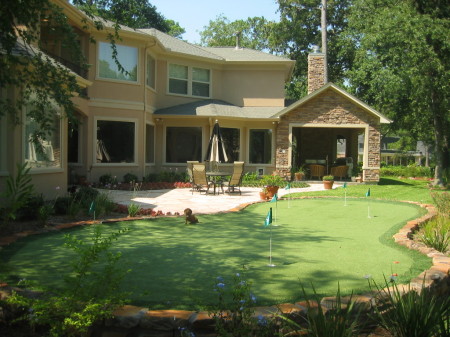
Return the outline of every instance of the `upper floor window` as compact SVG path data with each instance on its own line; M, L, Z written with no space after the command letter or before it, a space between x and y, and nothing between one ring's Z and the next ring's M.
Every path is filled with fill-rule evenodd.
M124 72L121 71L115 61L112 55L113 51L111 44L104 42L99 42L98 65L98 71L99 77L109 79L120 80L124 81L137 82L138 62L138 48L126 46L116 44L117 55L117 59L124 70Z
M174 64L169 64L169 93L202 97L210 97L210 70L202 68L192 67Z
M151 55L147 55L147 59L146 72L147 72L146 77L146 82L147 86L151 87L151 88L155 89L156 75L156 61Z

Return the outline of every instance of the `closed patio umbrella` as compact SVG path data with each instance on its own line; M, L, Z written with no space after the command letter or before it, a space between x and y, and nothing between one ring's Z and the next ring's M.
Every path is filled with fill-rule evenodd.
M216 121L210 138L206 155L205 161L215 162L216 164L220 162L227 162L228 158L226 152L220 129L219 123Z

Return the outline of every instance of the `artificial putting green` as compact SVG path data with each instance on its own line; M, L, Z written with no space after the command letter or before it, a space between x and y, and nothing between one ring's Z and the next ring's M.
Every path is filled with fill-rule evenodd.
M255 204L239 212L199 216L200 224L186 226L182 217L145 220L102 225L106 233L126 226L131 230L120 237L113 247L123 253L122 263L132 271L125 277L124 288L133 292L130 298L132 303L152 308L193 309L196 305L214 302L213 286L218 276L224 277L226 283L236 273L241 273L245 279L252 282L252 290L258 299L257 306L301 300L301 283L309 290L312 281L319 295L335 295L339 284L342 295L368 291L368 277L381 284L394 273L398 275L398 281L406 281L416 276L431 265L429 258L395 244L391 237L409 220L424 214L423 208L411 204L363 199L347 199L346 207L342 198L324 198L283 201ZM68 272L68 262L74 258L73 253L63 246L65 234L69 233L87 241L91 233L89 226L66 231L49 233L25 238L5 249L1 253L9 271L7 278L11 280L22 278L37 281L51 288L60 286L62 281L61 275ZM271 206L273 210L273 224L264 228L264 220ZM269 245L272 236L272 262L276 267L269 267ZM220 202L220 197L211 197L211 202Z

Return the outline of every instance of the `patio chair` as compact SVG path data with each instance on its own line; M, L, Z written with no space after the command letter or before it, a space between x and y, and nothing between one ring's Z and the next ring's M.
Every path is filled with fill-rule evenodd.
M311 164L310 166L309 164L310 178L317 177L318 177L319 181L325 174L325 167L322 165Z
M240 188L242 183L242 179L244 172L244 162L234 162L233 171L229 181L228 182L224 182L224 185L228 187L227 189L227 193L235 193L239 192L241 196L241 192Z
M206 195L208 192L210 187L213 183L209 181L208 180L206 174L206 168L205 163L193 163L192 169L193 177L193 184L192 195L195 189L201 193L206 187Z
M189 180L190 184L191 182L191 187L192 191L194 189L193 178L193 171L192 173L193 168L193 164L195 163L199 163L199 161L187 161L187 165L186 172L188 176Z
M336 166L331 168L331 175L335 177L333 178L339 178L339 180L342 180L342 178L346 178L347 176L348 170L348 166L344 165L340 165L342 166Z

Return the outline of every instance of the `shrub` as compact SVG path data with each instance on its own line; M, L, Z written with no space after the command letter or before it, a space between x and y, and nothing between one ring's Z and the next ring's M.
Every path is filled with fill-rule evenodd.
M111 213L115 208L115 204L106 193L101 193L96 196L96 197L94 201L95 206L95 210L96 216L107 215Z
M264 186L277 186L281 187L286 185L287 184L286 182L281 176L277 175L265 175L261 177L260 183Z
M141 208L138 204L130 203L127 208L128 212L128 215L131 217L136 217L139 213L141 209Z
M105 237L102 233L100 226L93 226L93 233L90 241L80 240L70 235L66 235L65 246L76 252L76 258L70 262L71 270L64 278L64 286L62 290L52 288L48 296L34 297L24 297L15 293L6 300L10 305L23 309L21 320L30 324L30 332L34 330L37 326L49 328L48 336L87 336L90 328L95 322L111 317L114 310L124 303L125 294L120 290L120 284L127 271L119 267L120 253L113 254L109 251L114 241L127 230L121 230Z
M158 174L154 173L148 173L143 179L144 182L157 182L158 176Z
M74 198L81 201L80 202L81 204L84 209L89 209L89 208L91 204L99 194L99 193L100 192L93 188L87 186L83 186L75 193Z
M450 216L450 193L446 192L438 193L440 192L434 192L430 194L434 202L435 203L439 213L443 216Z
M16 215L16 219L19 220L32 220L37 219L38 215L38 209L44 205L44 200L42 194L38 195L30 195L27 199L23 206L17 211Z
M430 291L430 289L424 287L418 292L408 287L405 292L399 289L395 283L392 285L385 280L385 289L381 290L375 283L375 286L383 298L381 299L386 306L375 306L375 313L373 317L377 322L394 336L403 337L421 337L448 336L449 327L445 324L449 322L450 308L450 297L446 296L438 296Z
M429 167L420 166L412 165L407 166L385 166L380 169L380 174L383 176L392 176L396 177L400 176L405 177L426 177L431 178L433 175L432 169Z
M450 241L450 219L442 216L438 216L438 217L434 219L427 222L420 230L416 235L417 238L426 245L444 253L449 249Z
M112 174L105 174L99 177L99 183L101 186L112 185L117 184L118 182L116 177L111 175Z
M126 173L123 177L123 182L126 183L136 182L138 181L138 177L134 174L130 173Z
M54 213L59 215L63 215L68 214L68 210L69 206L73 199L73 197L69 196L62 196L64 197L59 197L55 200L54 205Z
M29 175L30 167L27 167L26 163L22 164L24 165L17 164L17 173L16 177L8 176L6 180L6 188L3 194L6 200L6 207L2 211L2 216L6 221L11 220L15 220L17 216L17 212L26 205L32 195L34 187L32 184L31 176Z

